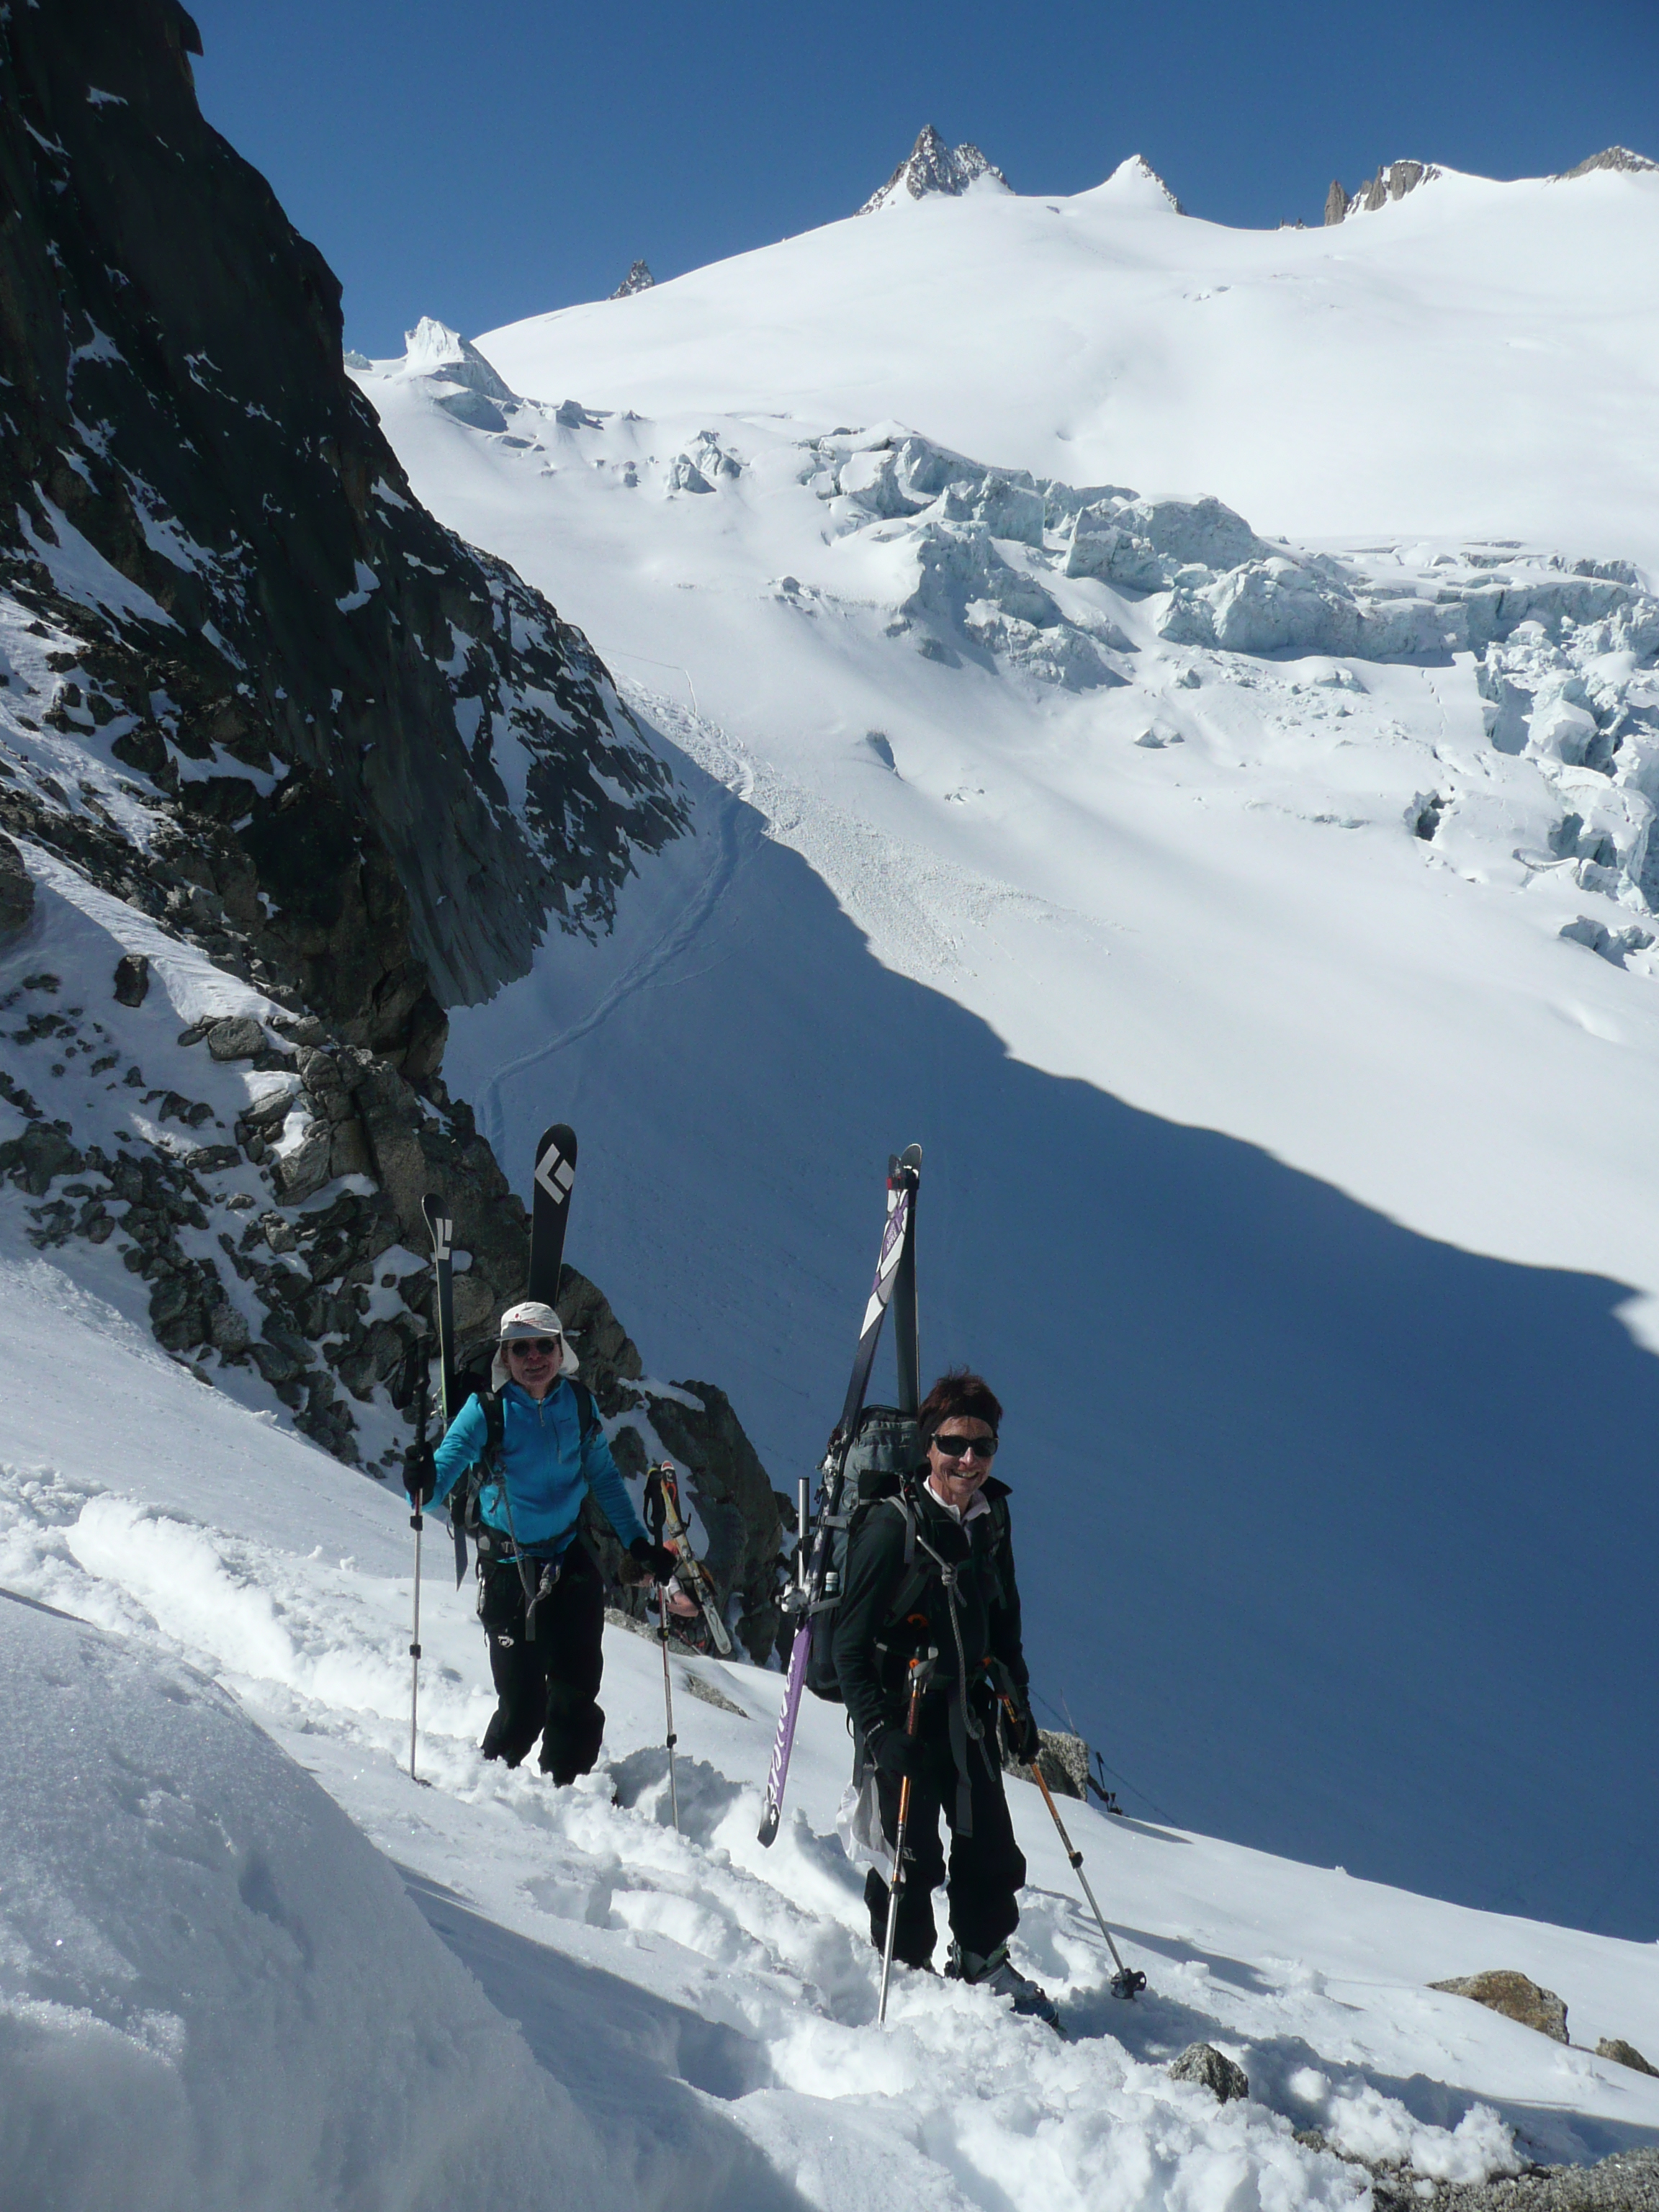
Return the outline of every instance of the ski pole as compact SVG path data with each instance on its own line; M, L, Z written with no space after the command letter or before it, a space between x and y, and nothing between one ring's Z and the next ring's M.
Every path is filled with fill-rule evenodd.
M669 1590L666 1584L659 1584L659 1638L661 1645L665 1707L666 1742L672 1818L676 1833L679 1832L675 1753L677 1736L673 1723L668 1629Z
M657 1588L659 1621L659 1634L662 1655L665 1714L666 1741L672 1815L676 1833L679 1832L675 1751L677 1737L673 1724L668 1630L669 1585L660 1582ZM653 1464L647 1472L644 1504L646 1524L653 1541L661 1543L667 1513L666 1480L672 1478L672 1463Z
M416 1752L419 1664L422 1653L420 1631L421 1568L423 1512L418 1490L409 1494L411 1509L410 1525L415 1535L411 1641L409 1648L411 1660L411 1697L410 1771L411 1780L416 1780ZM427 1433L429 1372L425 1359L421 1360L416 1383L416 1408L417 1483L423 1479Z
M1038 1787L1055 1826L1067 1857L1104 1939L1116 1969L1110 1985L1112 1996L1130 2000L1147 1986L1145 1972L1127 1968L1083 1869L1083 1856L1073 1844L1039 1765L1032 1760L1026 1770ZM1006 1697L1002 1700L1011 1719L1018 1725L1018 1717L1012 1701Z
M902 1777L894 1844L894 1870L890 1889L878 2003L878 2026L884 2025L901 1893L904 1881L904 1856L913 1785L909 1774ZM914 1739L917 1733L921 1698L928 1663L919 1656L909 1661L909 1693L905 1725L906 1736Z

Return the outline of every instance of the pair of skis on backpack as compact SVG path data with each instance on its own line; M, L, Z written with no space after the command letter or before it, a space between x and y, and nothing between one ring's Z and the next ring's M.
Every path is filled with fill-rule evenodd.
M919 1316L916 1283L915 1222L922 1154L919 1145L890 1158L884 1222L872 1287L865 1310L848 1394L822 1465L816 1522L809 1533L807 1481L800 1483L795 1583L783 1604L798 1620L769 1774L758 1840L769 1847L776 1838L803 1691L839 1700L832 1660L817 1645L829 1640L832 1625L825 1617L838 1602L848 1532L860 1507L907 1471L898 1462L915 1462L920 1381ZM1072 1843L1039 1763L1029 1768L1054 1821L1060 1843L1107 1945L1115 1970L1108 1984L1114 1997L1132 2000L1147 1987L1146 1973L1127 1966L1083 1871L1082 1855ZM866 1407L864 1402L888 1305L895 1307L898 1407ZM880 2018L884 2020L889 1957L884 1965Z
M528 1298L556 1310L568 1217L578 1157L576 1133L567 1124L553 1124L542 1133L536 1148L532 1187ZM423 1196L422 1208L432 1244L442 1426L445 1432L476 1387L462 1376L458 1363L454 1316L453 1218L435 1193ZM727 1657L733 1649L707 1570L693 1557L672 1463L650 1470L647 1493L647 1512L658 1515L653 1535L682 1559L681 1577L702 1612L716 1650ZM452 1516L457 1588L465 1577L468 1562L466 1531L459 1514Z
M578 1147L574 1132L566 1124L554 1124L544 1132L537 1146L533 1176L528 1297L556 1308L571 1194L574 1181ZM421 1201L432 1244L434 1317L438 1343L441 1426L445 1434L476 1386L462 1378L458 1362L454 1314L453 1218L439 1195L428 1192ZM457 1589L465 1577L468 1562L466 1533L462 1516L452 1516Z

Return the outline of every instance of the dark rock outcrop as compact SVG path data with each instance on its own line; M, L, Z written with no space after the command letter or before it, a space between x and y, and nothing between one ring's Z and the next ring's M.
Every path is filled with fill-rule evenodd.
M1249 2081L1243 2069L1212 2045L1203 2041L1188 2045L1169 2066L1171 2079L1195 2083L1209 2090L1219 2104L1249 2097Z
M33 915L34 902L33 884L17 847L11 838L0 832L0 943L7 942L21 933Z
M1482 2184L1451 2184L1427 2181L1406 2171L1374 2176L1372 2189L1374 2212L1659 2212L1659 2150L1644 2149L1613 2154L1592 2166L1534 2167L1523 2174Z
M1440 1991L1460 1995L1564 2044L1568 2043L1566 2004L1553 1992L1544 1989L1515 1970L1492 1970L1474 1975L1433 1982L1428 1986Z
M1597 171L1637 173L1659 171L1659 163L1621 146L1614 145L1583 160L1571 169L1553 177L1551 182L1569 181Z
M642 259L636 259L632 264L627 275L609 297L614 300L625 298L654 287L656 281L647 263Z
M1323 220L1327 226L1343 222L1349 214L1357 211L1371 212L1399 200L1425 183L1433 181L1443 173L1434 164L1407 159L1385 165L1351 196L1338 180L1333 180L1326 200Z
M1636 2047L1621 2038L1601 2038L1595 2047L1596 2055L1611 2060L1632 2069L1659 2078L1659 2068L1651 2064Z
M458 1323L476 1336L526 1285L527 1218L469 1112L443 1085L444 1009L523 970L544 927L599 933L635 854L679 834L684 817L669 776L580 636L503 565L468 548L422 509L342 361L337 283L263 182L201 118L188 61L201 42L176 0L58 0L0 12L0 612L9 659L0 669L0 933L28 921L33 891L11 837L29 841L169 939L252 988L177 1037L171 1085L145 1079L155 1001L149 958L110 940L111 998L83 1006L44 968L10 988L0 1093L26 1125L0 1146L0 1182L40 1249L106 1245L146 1286L155 1340L207 1383L238 1369L242 1395L268 1391L295 1426L346 1462L395 1467L416 1370L434 1346L422 1196L441 1190L456 1222ZM568 1275L561 1301L583 1330L584 1370L608 1416L651 1413L636 1352L594 1286ZM711 1390L703 1438L718 1515L749 1511L754 1455L723 1397ZM768 1648L763 1556L777 1531L769 1485L753 1527L721 1528L759 1651ZM445 384L486 405L507 388L467 342L431 323L414 333ZM131 1098L131 1117L94 1105L91 1081Z
M924 125L911 151L883 186L855 212L860 215L876 211L902 191L914 199L930 195L961 196L976 179L988 175L1006 188L1007 179L975 145L969 143L951 149L933 125Z
M113 995L118 1004L133 1008L142 1006L149 988L150 964L146 956L128 954L121 957L116 965L113 980Z
M176 799L198 921L212 922L254 977L293 977L301 997L351 1038L422 1075L435 1066L443 1004L478 998L524 969L547 921L587 933L605 926L635 846L657 847L683 823L665 770L630 723L583 641L502 564L469 550L418 506L368 404L343 373L337 282L286 220L268 186L200 117L188 61L200 38L176 0L58 0L51 9L15 9L0 27L0 189L9 214L0 240L0 355L6 434L0 448L0 566L20 596L76 600L86 648L46 713L94 723L142 785Z

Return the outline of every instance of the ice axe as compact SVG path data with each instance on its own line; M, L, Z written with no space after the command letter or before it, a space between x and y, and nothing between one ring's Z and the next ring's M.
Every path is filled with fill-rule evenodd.
M890 1887L878 2002L878 2026L884 2026L901 1893L904 1882L904 1856L912 1793L912 1779L908 1774L902 1778L894 1841L894 1869ZM917 1734L921 1697L937 1655L930 1650L925 1656L913 1657L908 1663L909 1692L904 1731L913 1740Z

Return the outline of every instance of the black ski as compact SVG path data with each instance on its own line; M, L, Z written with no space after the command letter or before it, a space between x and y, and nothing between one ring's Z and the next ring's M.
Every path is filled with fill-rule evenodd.
M433 1245L434 1304L439 1350L441 1406L445 1434L459 1410L458 1375L456 1370L453 1261L453 1224L440 1198L428 1192L421 1202ZM459 1589L466 1571L467 1554L465 1529L453 1510L451 1518L456 1568L456 1585Z
M568 1125L554 1124L544 1132L537 1146L533 1176L528 1298L556 1308L571 1192L577 1163L577 1138Z
M887 1306L898 1293L901 1309L896 1322L901 1411L915 1412L919 1383L919 1353L914 1228L922 1155L918 1145L890 1159L884 1228L872 1287L865 1311L847 1396L823 1463L815 1535L797 1588L787 1595L785 1605L799 1617L770 1765L758 1840L769 1847L776 1836L813 1633L813 1613L821 1602L831 1546L831 1519L839 1510L846 1453L860 1419Z

